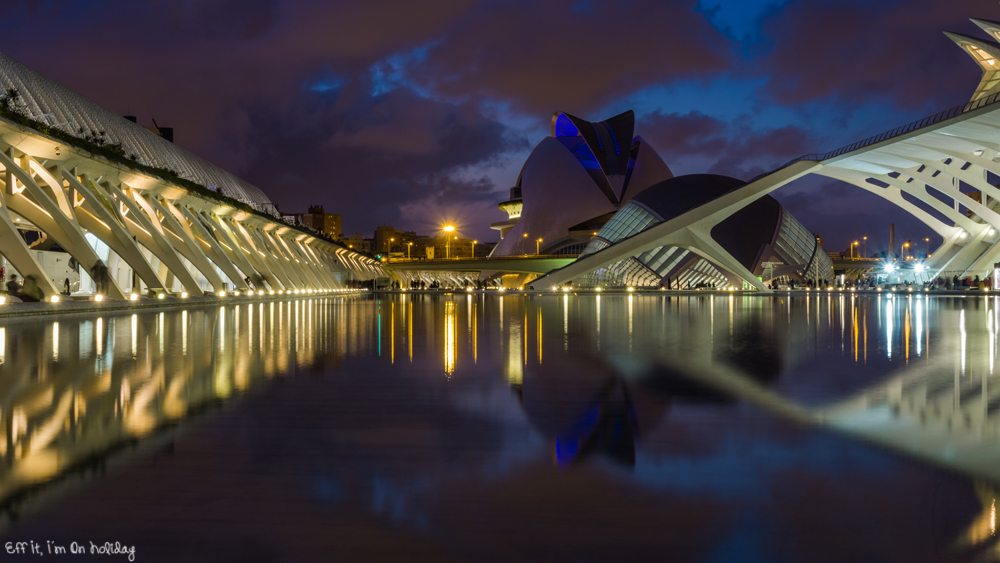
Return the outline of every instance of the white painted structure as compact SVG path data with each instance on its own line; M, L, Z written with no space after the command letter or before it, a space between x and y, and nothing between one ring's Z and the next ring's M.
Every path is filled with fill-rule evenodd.
M1000 262L1000 102L1000 43L948 34L980 64L984 76L971 102L825 154L806 155L708 203L648 229L552 273L538 282L544 287L559 286L595 270L658 247L671 245L691 251L733 272L763 292L769 290L710 236L711 228L743 207L806 174L816 174L844 181L896 204L942 236L944 241L923 265L925 280L944 273L983 278L993 273L995 263ZM1000 24L972 20L994 37L1000 38Z
M201 294L250 289L246 279L259 291L325 290L342 288L351 279L363 280L386 275L379 262L286 224L269 214L273 206L261 190L0 54L0 88L17 90L16 108L32 120L74 135L82 130L102 135L103 142L119 145L140 164L173 170L180 177L213 189L256 209L253 213L222 200L201 196L171 182L69 145L38 130L0 117L0 255L22 276L32 275L47 296L63 290L39 261L37 252L30 250L22 233L40 230L79 263L80 283L86 287L93 267L103 264L109 271L108 297L122 299L134 292Z

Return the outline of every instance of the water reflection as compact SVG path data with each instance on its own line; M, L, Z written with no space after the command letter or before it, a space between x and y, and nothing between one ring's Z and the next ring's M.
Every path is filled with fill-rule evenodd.
M351 348L351 341L345 339L346 327L329 322L318 323L312 315L318 305L336 317L346 297L279 303L277 315L273 304L245 305L102 317L77 321L8 321L0 329L0 394L0 424L6 431L6 439L0 442L0 454L6 462L0 473L0 503L7 501L26 487L45 482L77 467L80 462L114 451L117 446L146 435L208 405L280 375L335 361L344 352L365 353ZM361 306L353 312L361 326L350 330L365 335L365 317L374 313Z
M553 457L556 465L563 468L586 459L594 454L602 454L623 466L635 465L636 445L641 436L656 427L666 415L670 404L733 403L735 399L662 364L638 361L630 356L610 356L605 360L584 354L582 358L572 358L562 362L558 371L537 373L525 381L512 382L512 386L531 420L552 442ZM766 385L775 381L780 373L780 359L771 336L752 323L730 327L728 343L712 348L708 363L721 363L740 368L756 382Z
M322 476L324 500L345 498L349 482L374 490L366 501L397 523L411 519L420 530L434 522L435 512L418 503L465 497L450 488L516 479L524 464L537 460L532 477L553 487L600 475L615 482L608 490L638 489L628 506L654 491L671 490L700 510L709 504L744 503L768 484L754 464L774 450L772 493L799 479L834 480L841 453L871 452L854 437L885 446L925 464L975 477L980 507L961 523L964 545L977 552L995 544L995 489L1000 480L1000 381L994 380L999 301L994 297L848 296L833 294L773 297L632 295L485 296L454 294L308 299L89 318L1 322L0 332L0 421L7 437L0 444L0 502L17 509L31 500L25 493L114 453L119 445L147 441L194 413L259 388L265 402L284 400L269 390L268 381L310 371L350 382L319 398L318 420L274 431L297 446L281 450L302 462L310 479ZM851 438L812 449L801 433L811 425ZM503 498L532 488L531 479L490 494ZM878 474L864 456L847 470ZM588 492L575 489L565 497L587 499ZM698 521L740 519L725 513ZM854 485L832 484L837 495ZM385 421L399 419L398 432Z

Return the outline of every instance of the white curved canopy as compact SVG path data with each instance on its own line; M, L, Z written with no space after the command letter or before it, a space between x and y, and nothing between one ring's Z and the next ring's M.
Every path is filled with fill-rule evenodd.
M270 211L271 201L259 188L200 158L55 81L0 53L0 89L16 88L28 116L79 137L81 127L88 135L102 132L109 143L120 143L127 155L136 155L138 162L146 165L175 171L180 177L210 188L219 187L225 195L244 202L262 211Z

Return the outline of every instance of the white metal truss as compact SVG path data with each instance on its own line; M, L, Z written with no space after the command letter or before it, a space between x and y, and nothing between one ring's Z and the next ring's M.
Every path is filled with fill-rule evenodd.
M133 270L136 280L155 293L186 292L190 294L249 289L246 278L259 290L318 290L343 288L349 279L360 280L389 275L378 261L270 219L267 215L251 213L201 197L167 181L129 170L0 118L0 251L22 275L32 275L46 294L57 294L57 283L48 277L20 233L25 230L39 230L64 249L88 275L102 261L86 235L106 244L114 258ZM121 286L112 278L107 298L124 298L138 288Z

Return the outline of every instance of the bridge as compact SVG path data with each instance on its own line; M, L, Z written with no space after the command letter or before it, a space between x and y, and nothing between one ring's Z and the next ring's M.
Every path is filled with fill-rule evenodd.
M560 286L588 273L661 246L673 246L686 249L726 269L764 293L770 290L711 237L712 228L756 200L806 175L815 174L843 181L890 201L942 236L944 241L924 264L928 278L950 271L965 276L987 277L1000 257L1000 191L987 180L991 175L1000 175L1000 164L994 160L1000 153L1000 94L996 93L824 154L810 154L796 159L773 171L762 175L714 200L647 229L551 273L538 282L545 287ZM978 192L977 199L961 188L962 184ZM947 203L930 192L952 201Z
M386 275L380 262L282 220L267 197L253 185L189 153L170 142L1 54L0 57L0 193L0 248L7 272L33 277L45 295L57 295L71 276L79 276L78 294L99 293L118 300L140 294L198 294L251 289L279 291L342 288L348 281Z
M576 256L559 255L555 256L530 256L517 256L469 259L462 258L439 260L394 260L389 263L389 267L397 272L425 271L430 272L495 272L505 274L530 274L543 275L568 265L576 260Z

